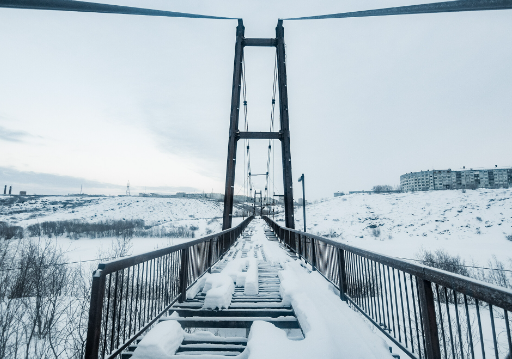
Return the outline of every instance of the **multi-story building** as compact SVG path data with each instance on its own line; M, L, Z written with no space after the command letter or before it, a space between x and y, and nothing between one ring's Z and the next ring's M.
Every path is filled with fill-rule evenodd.
M512 187L512 168L496 168L492 169L482 169L474 170L474 169L454 171L450 169L444 170L430 170L418 172L411 172L400 176L400 183L403 191L420 191L431 190L454 189L496 188L505 188Z

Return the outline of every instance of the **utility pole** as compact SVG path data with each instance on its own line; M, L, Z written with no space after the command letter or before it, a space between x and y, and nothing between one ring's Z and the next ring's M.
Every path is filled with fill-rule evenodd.
M263 204L262 197L262 193L261 189L259 193L260 195L260 216L263 216Z
M272 211L273 221L275 221L275 200L273 197L273 204Z
M302 182L303 196L303 210L304 228L304 232L306 232L306 209L305 190L305 183L304 174L302 174L300 178L299 176L298 182Z

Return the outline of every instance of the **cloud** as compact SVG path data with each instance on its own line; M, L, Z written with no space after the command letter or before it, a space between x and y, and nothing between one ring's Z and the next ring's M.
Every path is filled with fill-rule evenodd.
M28 133L24 131L14 131L6 128L2 126L0 126L0 140L2 140L12 142L23 142L24 137L29 137L32 136Z
M84 194L109 194L111 195L124 194L126 190L126 186L90 180L84 178L26 171L20 171L12 168L4 167L0 167L0 191L4 185L11 186L14 194L20 191L27 191L27 194L62 195L72 193L79 193L81 188ZM197 189L189 187L150 187L144 188L136 187L132 187L131 190L132 195L136 195L140 192L155 193L172 193L180 191L191 192L197 192Z

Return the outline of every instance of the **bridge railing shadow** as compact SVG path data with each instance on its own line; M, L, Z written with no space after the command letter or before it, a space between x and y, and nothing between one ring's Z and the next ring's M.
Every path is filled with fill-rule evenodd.
M411 358L509 358L512 351L511 328L512 290L449 272L380 254L334 241L330 239L280 226L269 218L264 216L266 222L276 234L280 241L320 273L339 290L341 299L360 313Z
M160 249L146 253L122 258L99 264L97 269L93 274L85 356L86 359L109 358L121 357L121 353L156 324L159 318L177 301L186 301L186 291L197 279L211 268L232 246L253 218L249 217L236 227L189 242Z

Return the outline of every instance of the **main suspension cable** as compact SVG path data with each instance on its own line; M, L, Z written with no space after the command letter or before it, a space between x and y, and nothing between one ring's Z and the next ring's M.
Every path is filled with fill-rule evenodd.
M273 175L272 185L273 193L275 193L275 170L275 159L274 140L269 138L268 151L267 163L266 182L266 188L265 186L266 194L266 200L268 204L269 202L270 193L269 178L270 166L272 161L272 177ZM270 121L270 132L274 132L275 108L275 102L277 90L277 82L278 78L277 67L277 53L276 51L275 60L273 86L272 103Z
M244 200L247 198L249 193L247 187L249 187L249 191L252 191L252 180L250 174L251 174L250 153L250 143L248 139L244 139L244 194L246 198ZM245 61L244 57L242 55L242 95L244 111L244 131L247 132L249 127L248 125L247 106L246 78ZM247 164L246 161L246 156L247 158Z

